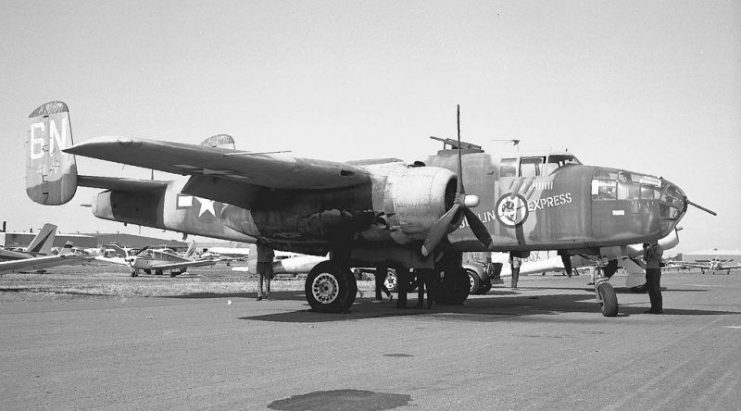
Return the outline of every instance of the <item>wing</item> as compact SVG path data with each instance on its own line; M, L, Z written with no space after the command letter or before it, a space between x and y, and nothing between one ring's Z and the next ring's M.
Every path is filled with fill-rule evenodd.
M64 254L62 255L57 255L29 258L20 260L0 262L0 272L4 273L22 270L34 270L63 265L79 264L91 260L91 258L83 255L69 254Z
M186 269L189 267L193 267L208 266L213 265L217 262L214 260L198 260L194 261L187 261L175 263L154 265L150 268L153 270L167 270Z
M328 161L298 158L285 154L269 154L253 153L225 148L141 139L133 139L117 137L102 137L78 144L63 150L68 153L109 161L184 175L213 177L233 182L278 189L320 190L349 187L369 182L370 177L364 169L348 164Z

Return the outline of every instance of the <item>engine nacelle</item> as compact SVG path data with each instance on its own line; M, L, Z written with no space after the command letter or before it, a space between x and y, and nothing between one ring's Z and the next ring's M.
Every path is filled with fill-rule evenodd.
M449 170L436 167L412 167L392 171L387 177L383 189L383 203L384 217L389 229L392 239L399 244L404 244L414 241L423 240L431 227L445 211L452 207L456 192L457 177ZM379 192L380 187L374 187L374 193Z

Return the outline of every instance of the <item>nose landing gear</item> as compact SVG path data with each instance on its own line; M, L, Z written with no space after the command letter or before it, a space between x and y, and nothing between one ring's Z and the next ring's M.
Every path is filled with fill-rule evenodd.
M597 264L594 282L596 302L600 305L603 316L608 317L615 317L618 313L618 302L616 293L609 281L609 277L605 275L604 270L609 263L605 261L601 260Z

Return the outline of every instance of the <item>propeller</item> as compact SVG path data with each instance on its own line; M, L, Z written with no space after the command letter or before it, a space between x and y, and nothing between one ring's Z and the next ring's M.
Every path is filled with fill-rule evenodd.
M426 258L436 248L445 235L455 230L451 223L459 220L462 214L465 218L477 239L489 249L491 249L493 242L491 236L483 223L478 217L470 208L476 207L480 201L477 195L466 195L463 183L462 160L460 133L460 104L457 107L457 138L458 162L457 185L456 193L452 207L438 219L438 221L430 228L421 249L421 254Z
M714 216L717 216L717 213L711 210L693 202L686 198L685 197L685 202L689 205L691 205Z

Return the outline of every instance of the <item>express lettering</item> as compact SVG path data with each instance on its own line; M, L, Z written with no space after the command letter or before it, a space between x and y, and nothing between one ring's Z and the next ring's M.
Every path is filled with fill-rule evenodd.
M542 210L548 208L563 206L572 203L571 193L565 193L528 201L528 209L531 213L537 210Z

